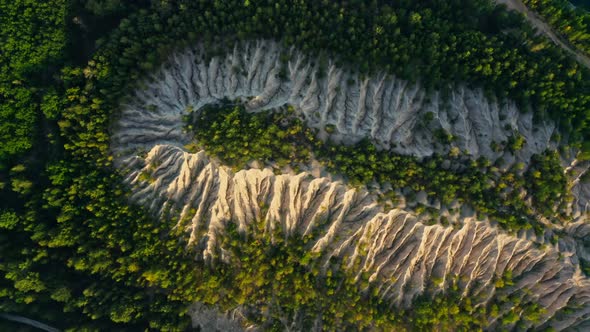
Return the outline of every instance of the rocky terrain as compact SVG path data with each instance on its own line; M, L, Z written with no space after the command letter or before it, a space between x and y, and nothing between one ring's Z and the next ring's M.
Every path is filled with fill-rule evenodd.
M302 173L297 175L274 175L270 169L243 170L234 174L227 168L210 162L203 151L193 155L173 146L157 145L149 153L145 161L130 162L129 182L136 186L134 200L149 207L158 215L180 210L180 219L189 222L178 224L190 231L192 243L202 249L204 259L210 259L219 245L215 239L228 222L236 222L244 232L248 225L258 220L266 220L266 230L280 227L288 234L307 234L318 227L323 230L309 250L321 252L326 260L333 255L344 258L348 263L348 268L360 275L362 271L370 273L369 280L380 283L380 295L395 305L408 307L413 299L435 280L439 280L435 287L442 292L448 285L450 276L458 276L463 295L478 299L478 305L486 304L498 295L524 294L521 303L539 303L547 310L545 320L551 320L551 325L559 329L577 325L590 314L590 280L582 275L579 269L553 249L540 250L533 242L503 234L485 222L465 220L462 228L423 225L410 213L397 209L384 212L369 193L351 189L340 183ZM496 291L494 284L508 270L512 271L516 285ZM580 309L568 315L555 315L567 306ZM141 172L149 172L151 181L139 181Z
M257 111L290 104L300 111L309 126L324 129L326 125L335 125L337 137L351 143L367 136L381 146L403 154L410 154L420 157L447 151L451 147L438 144L433 133L440 128L454 136L455 140L452 144L476 158L482 156L494 161L499 158L527 161L531 155L557 146L550 140L556 126L551 122L533 123L532 112L520 113L514 104L508 101L500 103L486 99L481 91L462 87L455 90L445 99L438 93L427 94L418 84L412 84L384 74L367 77L338 68L329 60L324 64L316 63L294 50L285 49L270 40L235 45L233 52L222 58L216 57L204 62L205 54L197 48L173 56L163 70L153 75L143 88L138 89L132 102L124 107L123 119L114 138L116 149L165 143L179 144L191 139L182 132L182 117L189 109L197 110L204 105L224 99L247 99L248 110ZM492 151L492 142L500 143L515 135L522 135L527 143L514 157L507 151Z
M333 138L347 144L368 136L382 148L420 157L447 152L454 146L476 158L482 156L494 161L501 157L509 164L518 161L528 163L531 155L557 147L551 139L556 127L550 122L533 123L532 113L520 113L511 102L500 103L485 98L482 92L464 87L456 89L446 100L438 93L428 94L420 87L383 74L365 78L335 66L332 62L320 63L306 58L297 51L284 49L274 42L260 41L237 45L226 56L207 59L199 47L173 56L167 64L139 87L124 105L114 127L112 150L116 165L125 175L126 181L133 189L132 200L147 207L158 216L178 216L179 225L190 233L190 243L198 248L206 261L220 248L217 239L228 222L236 222L243 232L255 220L265 220L267 231L279 227L288 235L307 234L316 229L322 230L308 250L321 252L326 264L330 256L342 257L351 273L368 272L371 281L379 284L379 295L395 306L408 307L416 296L424 292L443 292L456 277L464 296L475 299L474 306L485 305L496 299L512 295L518 297L522 304L539 303L546 311L534 327L552 326L557 330L590 327L590 280L581 273L576 258L588 256L588 246L583 243L590 233L590 225L584 220L589 189L578 180L573 188L577 219L561 229L568 234L554 247L543 247L527 238L505 234L489 223L465 218L460 227L426 226L409 211L398 209L385 210L371 193L354 189L330 178L313 176L308 173L275 175L270 169L252 169L235 172L207 157L204 151L189 153L183 147L193 139L184 129L184 115L225 98L242 100L252 112L290 104L299 110L309 126L319 129L319 136L326 138L326 125L335 126ZM492 142L501 143L516 135L522 135L526 142L521 150L511 153L492 150ZM438 144L433 133L440 128L457 138L450 145ZM580 178L588 167L570 158L563 160ZM515 285L496 288L496 282L511 270ZM512 306L502 306L499 318L489 318L490 330Z

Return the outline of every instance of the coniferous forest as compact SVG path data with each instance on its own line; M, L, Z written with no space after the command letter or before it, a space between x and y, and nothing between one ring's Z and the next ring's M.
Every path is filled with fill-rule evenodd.
M384 259L373 251L372 243L360 241L353 254L330 243L347 243L343 234L330 234L341 210L328 211L326 217L300 233L253 217L248 225L241 215L227 215L210 258L203 258L200 251L212 237L205 226L186 232L199 208L132 201L135 192L162 184L163 162L148 164L137 176L137 188L125 181L131 176L119 167L112 143L123 110L166 68L172 56L198 45L203 50L194 62L213 63L245 41L272 40L285 49L297 49L318 70L317 81L327 78L331 64L364 77L389 76L419 87L426 96L448 102L459 87L480 91L495 105L514 105L520 113L530 115L533 127L548 122L555 128L545 148L520 158L532 139L516 133L491 148L503 157L492 161L459 148L460 135L441 127L431 131L436 143L435 152L425 157L389 150L368 138L343 145L334 124L316 128L299 115L297 106L284 105L250 113L247 101L221 98L198 109L184 110L182 132L193 140L173 145L187 154L204 151L209 159L233 175L245 169L268 168L277 176L308 171L315 162L340 185L376 199L355 215L363 218L379 207L381 213L404 208L426 227L415 238L424 237L434 226L461 234L462 220L448 221L462 214L461 206L468 205L474 222L490 224L496 234L531 243L510 251L517 257L527 250L550 251L548 264L567 265L581 282L579 293L590 294L590 234L585 211L578 213L571 207L585 199L590 146L590 69L532 27L524 16L488 0L340 0L137 0L0 0L0 313L27 317L65 331L199 331L187 312L196 301L221 314L240 311L239 325L267 330L372 330L393 331L560 330L567 316L582 329L589 320L590 302L576 299L556 305L556 312L524 286L536 268L507 263L490 285L473 285L477 272L467 261L459 273L443 272L418 286L390 286L401 280L385 279L365 262ZM547 22L569 46L590 55L590 13L557 0L527 1L522 2ZM422 128L433 128L434 114L427 112L413 120ZM27 330L27 326L0 317L0 330ZM261 215L273 215L271 205L261 202L250 209ZM417 247L402 252L409 259L426 248ZM411 301L399 300L396 292L412 293ZM398 271L383 262L378 271ZM288 69L294 59L277 59ZM376 237L384 228L365 231ZM150 151L136 152L148 161ZM280 208L279 219L292 213ZM276 74L285 82L287 69ZM368 198L360 198L352 203L361 206ZM326 241L326 251L314 250ZM232 68L237 74L249 68Z

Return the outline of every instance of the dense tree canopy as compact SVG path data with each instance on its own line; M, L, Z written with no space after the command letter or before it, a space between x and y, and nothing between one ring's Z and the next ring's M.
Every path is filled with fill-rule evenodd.
M345 175L353 185L365 185L371 183L392 185L383 195L387 197L392 195L394 190L410 190L414 195L421 191L445 204L458 200L474 207L481 217L488 216L506 230L533 229L541 231L531 208L526 203L526 197L531 197L538 212L549 218L557 219L558 211L562 210L567 201L567 183L556 152L547 152L542 155L533 155L532 166L525 172L517 166L503 172L484 158L474 161L459 155L434 156L422 160L379 149L367 139L351 146L346 146L316 139L315 133L296 117L291 107L253 114L247 113L242 105L237 105L226 101L216 105L207 106L189 121L188 129L193 130L197 144L211 155L220 158L223 163L237 169L245 168L250 161L256 160L278 168L288 165L296 169L316 157L331 173ZM442 166L446 163L462 166L456 171ZM519 188L526 188L529 195L523 196Z
M590 12L583 9L577 9L571 5L571 3L565 0L524 0L523 3L532 10L538 13L570 43L585 54L590 56Z
M10 1L2 0L0 6L0 171L4 167L9 158L29 150L33 147L34 136L37 132L38 116L40 97L43 93L39 86L63 59L63 53L66 46L66 0L53 0L40 3L36 1Z
M420 81L430 90L439 89L444 93L459 83L484 89L488 95L517 101L523 111L533 111L537 119L554 118L563 129L564 140L577 145L590 136L590 78L590 73L544 38L535 35L519 16L508 13L485 0L377 1L208 1L139 1L131 3L113 0L66 1L0 0L0 258L0 311L20 313L70 330L183 330L188 324L186 305L210 295L211 288L198 288L193 285L214 285L220 276L230 285L225 303L229 307L257 295L267 301L268 293L234 287L258 276L263 285L268 285L268 271L250 275L251 265L244 263L241 270L211 275L205 266L196 264L181 232L171 231L175 219L154 220L141 208L127 204L127 188L121 185L121 176L113 170L109 150L109 125L123 97L148 73L154 70L175 50L202 40L211 56L222 52L236 40L271 37L311 55L326 54L364 73L382 70L412 82ZM401 322L382 314L379 303L367 301L367 307L343 308L344 304L360 295L343 275L338 278L345 291L332 299L326 295L335 284L320 278L298 303L362 315L385 325L392 322L410 328L453 327L455 294L438 300L436 309L419 300L417 313L407 312ZM550 154L538 158L531 174L533 188L551 186L536 201L540 206L560 197L563 181L555 172ZM377 173L360 158L351 161L349 147L337 147L327 153L339 170L351 168L350 177L362 182L383 175L390 181L406 181ZM460 194L462 177L448 173L438 173L426 163L424 177L439 187L442 200ZM297 284L298 276L310 281L317 276L299 264L296 270L287 269L285 281L270 284L280 290L309 286ZM378 155L396 169L418 166L413 159L383 155L367 146L367 159ZM230 248L256 253L269 241L261 237ZM465 329L479 328L479 315L459 316ZM297 248L276 253L290 261L300 256ZM254 255L258 265L272 264L266 255ZM334 327L369 325L352 319ZM480 166L472 166L470 176L481 176ZM507 227L522 228L522 221L508 221ZM500 183L516 186L514 178L499 179ZM496 188L475 188L475 196ZM536 177L536 172L551 172L551 177ZM293 303L283 302L281 307L291 311ZM513 314L510 319L519 320L529 316ZM271 312L268 325L277 324ZM537 309L529 309L532 319ZM242 161L253 156L240 156Z

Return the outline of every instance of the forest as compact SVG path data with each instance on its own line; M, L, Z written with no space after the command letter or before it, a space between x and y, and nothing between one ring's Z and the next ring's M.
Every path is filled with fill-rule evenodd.
M528 7L541 15L540 16L559 32L567 41L587 55L590 55L590 12L581 8L572 7L570 2L563 0L526 0L522 2Z
M559 218L558 212L563 211L568 197L567 180L559 163L559 157L555 150L532 156L532 164L526 171L516 166L504 172L484 158L472 161L459 154L437 155L421 160L411 156L406 156L379 149L367 139L351 146L337 144L316 139L316 134L295 116L293 108L287 105L286 110L276 110L252 114L246 112L243 106L229 101L223 101L218 105L213 105L203 108L196 117L187 121L187 130L193 130L198 146L189 146L187 150L196 152L201 148L236 170L246 168L251 161L256 160L278 169L290 165L295 171L315 158L333 174L344 174L352 184L360 186L372 183L392 185L389 189L382 192L383 197L395 197L394 190L410 189L411 194L405 196L411 198L421 191L447 205L456 199L472 205L482 219L486 216L496 221L505 229L514 231L533 228L541 234L542 226L537 224L531 207L527 206L519 188L525 188L532 199L534 210L548 218ZM457 172L443 166L446 160L462 166Z
M323 52L365 73L383 71L443 92L461 84L482 88L488 95L516 101L524 112L533 112L538 119L551 118L560 124L564 142L581 148L590 136L590 71L532 30L521 17L485 0L373 1L256 1L162 0L126 2L115 0L0 0L0 261L0 312L17 313L69 331L95 331L186 330L191 323L185 313L190 302L223 294L220 303L228 308L244 302L281 301L277 307L292 315L295 307L307 306L335 313L326 329L396 328L411 330L430 330L435 327L477 330L493 308L471 309L466 301L457 305L455 293L439 295L432 302L418 297L415 310L393 314L335 269L332 276L317 275L300 259L301 247L269 247L268 238L238 240L233 232L227 240L237 260L245 253L252 253L253 261L241 261L235 270L221 264L213 269L197 262L175 220L157 220L142 208L128 203L128 190L113 167L109 147L110 124L126 94L147 74L159 67L171 53L202 40L213 57L237 40L272 38L314 56ZM485 161L467 166L461 175L440 170L441 155L423 163L408 157L382 153L364 141L360 147L322 145L317 156L325 156L327 167L347 175L352 182L386 181L430 192L444 201L461 196L511 230L538 226L513 216L528 214L516 194L498 195L499 186L528 186L534 193L534 206L544 214L553 215L564 197L564 185L553 151L536 157L532 169L497 175L486 171ZM201 140L204 145L222 159L241 164L252 159L272 160L280 164L296 155L305 160L310 152L302 146L274 146L253 140L259 149L248 151L239 146L226 145L235 155L216 150L220 144L237 143L234 135L215 141ZM264 135L284 135L282 128L267 126L264 118L252 120L231 108L226 115L253 122L252 130L264 130ZM587 49L583 19L564 32L575 46ZM520 320L534 320L541 308L515 308L527 315L512 314L505 324ZM257 318L270 329L282 324L273 311ZM294 140L312 139L296 120L290 133ZM380 158L391 169L385 173L374 168L373 158ZM282 296L270 299L268 292L256 291L265 285ZM347 306L363 296L367 305ZM485 185L481 178L497 181L496 187ZM280 259L294 263L289 266L275 266ZM499 211L502 204L518 213ZM267 267L251 275L252 266ZM268 281L278 272L284 279ZM410 168L416 181L408 182ZM276 258L262 252L273 249ZM465 180L479 185L465 187Z

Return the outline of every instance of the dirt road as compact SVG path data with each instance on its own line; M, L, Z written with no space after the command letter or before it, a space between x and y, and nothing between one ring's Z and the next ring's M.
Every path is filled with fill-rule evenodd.
M48 325L35 320L24 317L17 315L10 314L4 313L0 313L0 319L4 319L17 322L24 324L49 332L59 332L61 331Z
M570 53L575 57L578 62L590 69L590 58L581 52L577 50L561 39L548 24L543 21L541 17L529 9L519 0L494 0L500 4L505 4L508 8L519 12L525 15L526 19L541 33L547 36L551 40Z

